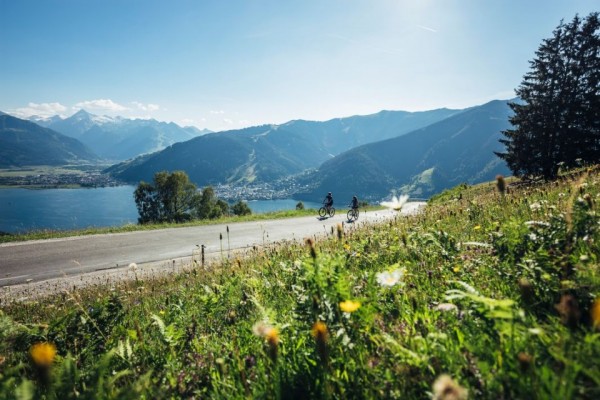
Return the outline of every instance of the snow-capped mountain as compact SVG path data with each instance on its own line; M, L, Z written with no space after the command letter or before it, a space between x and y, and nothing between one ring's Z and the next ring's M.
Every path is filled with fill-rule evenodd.
M194 127L182 127L176 124L157 121L153 119L129 119L121 117L115 117L94 115L82 109L69 117L64 119L58 116L48 118L32 117L28 118L38 124L79 140L100 156L109 160L122 161L139 155L161 150L175 143L186 141L211 131L205 130L200 130Z

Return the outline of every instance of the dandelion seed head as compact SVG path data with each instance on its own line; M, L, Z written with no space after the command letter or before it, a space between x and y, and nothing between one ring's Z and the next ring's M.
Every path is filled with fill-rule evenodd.
M468 397L468 391L453 380L450 376L446 374L442 374L437 378L433 384L433 400L466 400Z

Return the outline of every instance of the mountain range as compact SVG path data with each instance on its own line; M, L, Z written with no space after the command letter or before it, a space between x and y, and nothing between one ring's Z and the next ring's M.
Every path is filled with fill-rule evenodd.
M477 107L473 107L435 123L402 136L354 148L324 163L313 173L306 177L306 183L311 189L296 196L303 199L321 198L330 191L348 203L354 194L367 199L379 199L388 196L391 190L416 197L427 198L431 195L464 182L470 184L493 180L497 174L510 175L507 165L495 155L493 151L503 151L503 145L498 141L501 137L500 132L510 127L509 118L511 111L506 101L493 101Z
M462 110L440 109L420 112L384 111L375 114L334 119L322 122L297 120L278 125L264 125L215 133L153 120L134 120L117 117L97 116L81 110L69 118L54 117L45 119L31 118L48 128L1 113L0 166L57 165L76 162L96 162L100 159L118 160L134 157L109 167L106 172L123 181L136 183L141 180L150 181L157 171L184 170L199 187L227 183L237 186L271 183L294 177L296 186L303 188L296 198L316 200L330 190L343 199L355 194L364 199L380 199L394 191L418 197L427 197L446 188L463 182L472 183L493 179L496 174L509 174L507 167L493 152L504 150L499 141L501 131L510 127L508 119L511 113L506 101L494 101Z
M383 111L373 115L338 118L323 122L296 120L280 125L265 125L236 130L207 134L182 143L177 143L164 150L113 166L108 171L119 179L134 183L151 180L155 172L163 170L185 170L192 181L201 186L220 183L231 183L239 185L277 180L318 166L338 154L357 146L404 134L456 114L461 110L439 109L421 112L391 111Z
M181 127L174 123L161 122L151 119L128 119L120 117L99 116L89 113L83 109L67 118L62 118L55 116L48 118L30 117L34 122L40 125L77 139L87 146L95 153L102 158L114 161L121 161L147 153L159 151L177 142L186 141L194 137L212 132L208 130L200 130L194 127Z
M49 165L53 166L71 164L93 163L99 161L98 157L87 147L77 140L47 128L42 127L32 122L13 117L0 112L0 167L6 168L36 165Z
M182 143L178 143L164 150L113 166L107 171L116 177L129 182L150 181L156 171L184 170L198 186L221 183L230 183L240 185L272 181L315 168L313 173L303 175L299 186L306 188L297 198L316 200L329 190L348 200L354 194L366 199L381 199L394 190L416 197L427 197L436 192L463 182L475 183L494 178L496 174L509 174L508 167L493 154L504 149L498 141L501 131L508 128L510 111L506 101L493 101L486 104L461 110L442 109L416 113L400 111L383 111L373 115L342 118L321 122L297 120L280 125L267 125L204 135Z

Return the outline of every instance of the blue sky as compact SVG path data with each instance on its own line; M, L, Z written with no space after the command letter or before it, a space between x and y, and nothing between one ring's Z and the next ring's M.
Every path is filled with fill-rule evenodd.
M299 0L156 1L152 0L0 0L0 110L20 116L61 114L67 117L82 107L93 113L157 119L217 130L299 119L321 120L388 110L423 110L444 107L463 108L490 100L511 98L542 39L550 36L562 17L570 21L577 12L583 16L600 9L597 0Z

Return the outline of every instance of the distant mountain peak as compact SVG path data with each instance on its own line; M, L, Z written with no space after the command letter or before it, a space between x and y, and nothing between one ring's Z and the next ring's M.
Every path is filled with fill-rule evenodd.
M94 115L88 112L84 109L82 108L74 114L73 113L72 117L90 117Z

